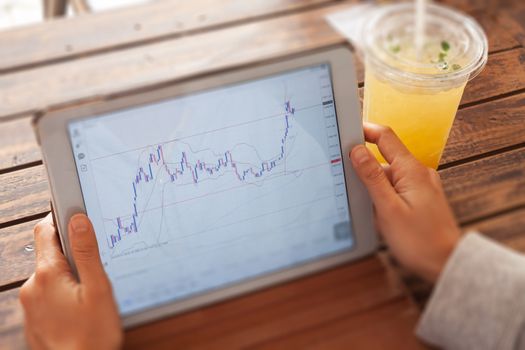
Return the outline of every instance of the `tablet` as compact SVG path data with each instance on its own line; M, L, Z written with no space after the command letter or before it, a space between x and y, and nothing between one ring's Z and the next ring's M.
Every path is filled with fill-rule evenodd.
M46 112L34 121L49 179L55 218L64 251L74 269L67 237L67 222L74 213L86 212L95 228L102 262L111 282L120 313L126 327L207 304L349 261L374 252L377 241L372 222L372 207L366 191L354 173L348 155L352 147L363 142L361 118L352 54L344 45L195 78L158 88L132 92L126 96Z

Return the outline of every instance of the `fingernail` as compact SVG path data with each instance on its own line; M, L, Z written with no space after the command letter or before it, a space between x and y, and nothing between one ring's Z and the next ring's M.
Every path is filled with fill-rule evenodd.
M362 164L370 159L370 155L368 151L365 146L359 145L358 147L357 145L354 151L354 158L357 163L358 164Z
M89 227L89 222L86 216L82 215L76 215L71 218L71 226L73 229L75 233L82 233L88 231Z

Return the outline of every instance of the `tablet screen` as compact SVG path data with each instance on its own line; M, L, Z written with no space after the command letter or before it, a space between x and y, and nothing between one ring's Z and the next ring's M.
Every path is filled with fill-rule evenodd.
M111 281L121 314L126 315L148 308L179 300L348 250L355 244L352 232L329 64L321 64L259 79L177 97L159 102L73 121L68 125L70 138L86 209L95 227L102 261Z

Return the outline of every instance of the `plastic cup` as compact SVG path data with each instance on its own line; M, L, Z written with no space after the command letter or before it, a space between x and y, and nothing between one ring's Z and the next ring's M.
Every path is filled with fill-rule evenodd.
M480 26L470 17L444 6L427 5L426 14L426 22L423 48L417 52L414 43L415 27L414 4L397 4L383 6L376 9L362 29L362 50L365 66L364 111L364 121L390 126L398 135L406 146L421 162L430 167L437 168L449 134L461 98L466 84L482 70L487 61L488 45L486 37ZM385 162L375 145L368 145L380 161Z

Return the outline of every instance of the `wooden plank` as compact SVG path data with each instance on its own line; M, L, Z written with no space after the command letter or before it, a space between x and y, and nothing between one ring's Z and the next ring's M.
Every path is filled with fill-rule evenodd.
M525 204L525 148L519 149L496 155L440 171L441 178L449 201L460 223L465 223L472 220L479 219L485 216Z
M0 229L0 286L4 286L25 280L30 276L34 269L34 263L35 255L33 249L33 228L38 220L28 222Z
M343 313L352 312L369 307L380 301L390 300L392 296L382 288L384 281L378 280L376 275L362 276L362 278L349 284L338 284L336 288L321 291L303 298L295 298L273 308L266 307L253 312L212 325L183 333L171 338L160 339L153 344L161 348L173 343L179 348L213 348L218 349L243 348L248 347L259 340L268 337L278 337L290 332L295 332L306 328L310 328L340 317ZM359 295L357 289L360 289ZM359 287L355 284L359 283Z
M0 193L0 225L4 224L9 221L23 218L27 216L43 213L50 210L49 200L50 199L44 166L40 165L0 175L0 184L2 184L2 190Z
M142 327L128 332L126 342L128 348L141 348L145 346L156 348L176 347L181 348L216 348L245 348L268 338L283 335L289 332L319 324L338 317L342 314L351 314L399 297L401 290L396 281L392 282L383 268L350 279L343 270L356 271L364 264L370 264L369 259L377 261L377 258L369 258L362 262L312 276L293 282L187 314ZM198 316L197 323L188 326L187 319ZM325 279L321 286L317 285L319 279ZM327 273L331 273L331 278L327 280ZM214 309L219 308L223 310L218 312ZM287 290L293 288L293 293ZM271 298L270 303L265 298ZM298 284L305 284L299 288Z
M4 334L0 333L0 348L7 350L27 350L30 348L26 344L24 333L22 328L14 330L11 330L7 333Z
M475 230L497 241L521 252L525 254L525 208L522 207L515 210L493 217L488 218L469 225L465 227L465 231Z
M0 116L7 117L45 109L49 107L86 100L176 81L193 76L275 58L325 46L345 42L326 22L323 17L328 13L349 7L344 4L305 12L300 14L250 23L205 33L79 59L39 68L0 76L0 87L4 91L0 98ZM472 82L467 88L464 101L469 102L506 93L513 90L525 87L524 79L519 73L525 64L519 63L521 51L513 50L494 55L483 74ZM488 80L494 88L486 90L484 87Z
M331 349L360 345L368 349L383 348L388 348L395 343L404 349L422 349L426 348L415 338L413 331L420 312L404 298L398 298L374 308L366 310L355 315L351 314L326 324L318 325L314 328L304 330L286 337L270 340L260 337L254 340L264 342L251 347L255 349L280 349L303 348L307 345L324 348L329 344ZM7 349L26 349L22 326L18 324L5 331L0 331L0 347ZM130 338L128 332L125 349L140 348L146 346L151 349L160 348L164 345L168 347L178 345L176 337L165 339L162 344L152 343L137 345L128 342ZM6 308L6 312L21 314L21 310L19 306L6 306L6 299L12 298L11 294L16 297L18 290L0 293L0 306ZM240 348L234 344L231 349ZM188 348L197 348L192 344ZM218 348L210 344L210 348ZM22 318L20 314L14 317Z
M496 51L506 50L512 48L518 47L520 43L514 36L512 32L503 27L484 10L472 10L469 14L480 24L484 31L487 37L489 45L489 53Z
M0 349L26 349L25 340L23 332L23 312L18 300L18 289L14 289L12 290L0 292Z
M424 345L418 341L414 334L415 326L419 317L419 310L406 299L402 298L374 308L355 314L344 316L331 322L296 332L282 338L272 339L256 345L253 349L331 349L427 349Z
M525 89L525 74L522 73L525 71L525 49L521 48L503 52L501 52L490 55L486 66L480 75L467 84L461 103L462 104L469 104L474 102L519 90Z
M26 116L18 120L2 123L0 125L0 172L4 169L41 160L41 154L36 141L31 125L31 118Z
M248 2L240 0L233 1L199 0L189 2L180 0L155 2L142 5L70 18L64 18L25 27L17 28L0 33L0 47L5 48L0 66L1 71L88 55L124 47L128 47L213 29L219 26L235 25L243 21L251 21L272 16L279 16L331 4L336 0L260 0ZM502 44L509 39L508 35L494 25L486 14L480 11L471 14L482 24L490 39L495 39L491 46L496 50L510 47ZM92 27L105 34L102 36L92 35Z
M317 293L330 288L336 283L351 280L355 281L365 276L386 272L379 259L370 257L352 264L347 264L313 275L244 296L231 301L217 304L203 309L180 315L173 319L160 321L153 324L143 326L129 332L128 343L137 345L151 343L156 338L171 337L179 333L205 326L211 326L228 318L234 318L261 308L274 307L291 299Z
M525 93L473 106L459 110L457 114L445 149L440 163L444 164L515 145L525 143Z
M498 25L506 31L510 33L522 46L525 46L525 6L523 6L519 9L507 10L502 10L498 11L496 18Z
M502 0L502 1L505 5L503 8L508 11L513 13L516 20L525 30L525 3L521 0Z
M2 59L0 63L0 71L37 64L43 62L61 60L78 56L149 42L156 40L185 35L198 31L209 30L218 26L232 25L241 21L247 21L269 16L275 16L320 6L334 2L334 0L254 0L247 2L243 0L194 0L190 2L182 0L153 2L143 5L124 8L116 10L53 20L30 26L13 29L0 33L0 47L2 47ZM97 29L102 35L94 35L93 28Z
M490 0L437 0L440 4L445 5L464 12L468 12L478 10L482 10L486 8Z
M508 11L517 12L525 7L522 0L436 0L441 4L453 7L462 11L469 12L477 10L484 11L493 15L497 15L503 11ZM524 19L525 24L525 16Z
M274 58L337 43L342 43L343 39L332 29L324 19L324 15L332 11L348 7L346 5L337 5L285 17L244 24L238 26L142 46L42 67L37 69L12 73L0 76L0 87L3 92L0 96L0 116L18 115L25 112L39 110L69 102L109 95L148 86L171 82L192 76L230 68Z

